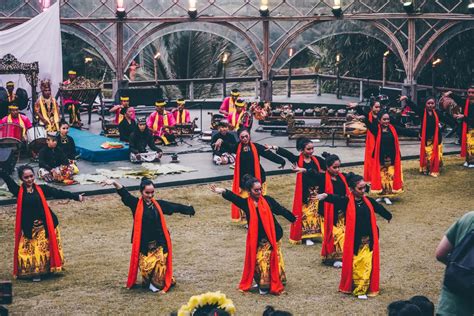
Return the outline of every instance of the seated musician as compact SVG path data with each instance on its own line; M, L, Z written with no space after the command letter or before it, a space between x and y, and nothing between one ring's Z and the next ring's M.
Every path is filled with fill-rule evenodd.
M118 127L119 128L120 140L125 142L129 142L130 136L135 130L137 125L135 119L134 120L135 113L133 108L132 107L128 107L125 113L124 118L120 123Z
M167 104L165 100L158 100L155 104L156 111L149 116L147 120L147 126L151 131L156 140L160 140L164 145L176 144L175 137L171 128L176 124L173 114L165 109L166 104Z
M0 120L0 124L16 124L22 127L22 139L26 139L26 131L33 126L32 125L32 124L28 118L29 117L23 116L25 115L20 114L18 106L16 104L12 104L8 107L9 109L9 115L6 116Z
M190 113L189 111L185 109L185 101L183 98L179 98L176 100L177 106L177 108L173 110L173 115L177 124L186 124L191 123Z
M213 161L216 165L220 165L233 164L235 161L235 154L231 152L230 148L237 143L236 139L233 134L229 133L229 124L227 120L221 120L218 124L218 133L212 136L211 141L211 145L213 153Z
M225 98L222 103L220 107L219 112L225 116L227 116L235 111L235 103L238 98L239 98L240 94L239 90L237 89L233 89L231 90L231 94L230 96Z
M120 99L121 104L113 106L108 112L115 113L115 118L113 122L118 125L123 119L127 110L130 106L129 101L129 97L125 96L121 96ZM132 117L135 121L135 111L132 106Z
M250 124L250 119L246 114L245 116L246 106L246 102L242 99L237 99L235 103L235 112L232 113L228 115L227 119L229 123L229 129L235 131L242 127L248 128Z
M69 163L75 163L75 162L77 155L75 143L73 138L70 136L68 134L70 126L64 119L60 123L60 130L57 136L57 148L61 150L65 155L69 161Z
M56 99L52 96L51 91L51 84L49 80L43 80L40 85L42 94L35 103L34 108L34 112L35 116L39 121L40 125L44 126L48 132L55 132L59 131L59 108Z
M80 101L72 99L70 96L68 96L64 98L64 105L69 114L69 121L72 126L77 127L81 127L82 125L81 119L80 116ZM68 80L64 81L63 84L64 87L67 88L67 86L73 83L76 78L77 74L76 71L70 70L68 72Z
M60 149L56 147L58 143L57 138L58 137L56 132L49 132L47 138L47 147L42 148L39 154L39 165L38 176L46 182L58 182L68 184L73 183L73 175L78 173L79 171L75 164L70 163L65 153Z
M154 138L151 132L147 126L146 119L141 117L138 121L134 131L130 136L129 144L130 154L130 160L132 163L149 162L153 162L160 161L162 154L162 150L155 145ZM146 149L149 147L149 150Z
M0 114L2 118L7 115L8 115L8 107L13 104L18 105L18 99L16 94L14 91L15 86L13 81L8 81L6 84L7 95L7 99L6 106L4 109L3 106L0 110Z

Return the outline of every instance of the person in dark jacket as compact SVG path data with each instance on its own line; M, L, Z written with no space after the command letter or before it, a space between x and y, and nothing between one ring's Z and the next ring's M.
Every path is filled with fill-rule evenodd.
M134 113L135 115L134 109L130 107L128 107L125 112L124 119L120 122L118 127L119 129L120 140L125 142L129 142L130 136L136 129L136 122L134 118Z
M50 132L47 136L47 146L41 149L39 153L39 167L38 174L40 178L47 182L61 182L67 184L71 184L74 182L73 175L78 173L79 171L77 167L74 163L71 163L66 155L58 146L58 136L56 132Z
M130 152L130 161L134 163L147 162L153 162L160 161L162 154L162 150L157 147L155 143L152 135L146 124L146 120L144 118L140 118L134 132L130 136L130 140L129 144Z
M229 132L229 124L227 120L221 120L218 124L218 133L212 136L211 141L211 145L213 153L213 161L216 165L220 165L233 164L235 161L235 155L232 151L232 149L236 144L237 142L234 134Z

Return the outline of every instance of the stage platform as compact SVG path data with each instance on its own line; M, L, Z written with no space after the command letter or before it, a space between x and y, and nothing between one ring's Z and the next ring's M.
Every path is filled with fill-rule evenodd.
M80 159L92 162L105 162L125 160L129 160L129 153L128 144L122 143L125 147L118 149L104 149L100 146L105 142L118 142L118 138L110 138L98 135L98 133L93 133L86 130L79 130L71 127L69 134L75 141L77 151L80 155Z

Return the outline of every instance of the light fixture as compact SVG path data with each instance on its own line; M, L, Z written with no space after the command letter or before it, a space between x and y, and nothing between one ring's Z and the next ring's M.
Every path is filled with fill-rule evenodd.
M412 14L416 11L415 10L414 6L413 1L405 1L403 4L404 9L407 14Z
M121 20L126 18L126 13L124 5L124 0L117 0L116 5L116 17Z
M332 11L333 15L337 18L341 17L343 14L342 8L341 5L341 0L334 0L334 4L332 8Z
M432 61L432 66L434 67L442 62L442 59L438 58Z
M383 56L386 57L390 54L390 50L388 50L384 52Z
M259 7L260 16L263 17L268 17L269 15L269 13L268 0L261 0L260 9Z
M228 52L224 52L222 58L222 63L225 64L227 63L229 57L229 53Z
M294 49L290 47L288 50L288 55L290 58L293 57L294 53Z
M341 55L339 52L336 56L336 63L339 64L341 60Z
M474 14L474 1L473 3L469 3L468 6L468 10L470 14Z
M93 60L93 58L91 57L85 57L84 61L86 64L92 62Z
M195 19L197 16L197 9L196 4L197 0L189 0L188 14L191 19Z
M157 52L154 56L154 58L155 60L160 58L161 55L160 52Z

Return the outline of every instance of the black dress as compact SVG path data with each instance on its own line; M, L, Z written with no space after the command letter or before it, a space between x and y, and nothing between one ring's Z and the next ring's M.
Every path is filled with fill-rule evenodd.
M40 150L39 155L39 167L50 171L54 168L58 167L62 165L68 165L69 161L66 155L61 149L57 147L52 149L48 147L45 147Z
M429 115L429 112L426 119L427 130L426 128L426 141L433 141L436 127L436 121L434 115ZM407 98L407 103L421 119L421 125L423 125L424 116L425 112L425 108L416 104L411 100ZM441 112L436 109L434 110L438 116L439 122L445 122L445 116ZM442 135L441 128L438 128L438 144L442 144ZM420 136L424 127L424 126L421 126L420 131Z
M265 196L265 200L266 200L273 214L274 223L275 227L276 239L278 241L283 237L283 231L281 226L275 218L275 214L282 216L292 223L296 221L296 217L288 210L271 197L269 196ZM227 190L221 194L225 199L231 202L244 211L246 215L247 221L250 222L250 212L248 206L248 200L241 197L233 193L232 191ZM258 241L265 240L269 241L260 218L260 215L257 207L258 223Z
M130 136L129 146L130 152L135 154L142 153L147 153L147 145L152 151L161 152L163 151L157 147L154 141L154 138L147 127L144 132L139 131L138 126Z
M69 160L75 160L77 155L76 150L75 143L72 137L68 135L64 138L59 135L57 137L57 148L63 151L63 152Z
M233 134L232 134L228 132L224 135L220 134L222 133L217 133L211 137L211 147L214 155L220 156L224 153L228 153L232 152L233 145L234 146L235 146L237 142ZM224 140L219 150L214 149L214 147L215 143L220 139Z
M32 238L33 223L37 220L41 220L46 227L46 220L41 200L38 192L35 188L32 193L28 193L24 185L24 190L22 206L22 213L21 226L24 236L30 239ZM39 185L43 192L46 198L67 199L71 199L79 201L79 194L69 192L53 188L47 185ZM19 192L20 186L8 175L6 173L0 172L0 176L6 183L10 192L17 197ZM58 224L58 218L50 208L50 211L53 219L54 227L56 228ZM48 236L48 230L45 228L46 236Z
M155 241L157 247L162 245L164 252L168 252L166 240L162 228L161 219L157 212L154 204L146 204L144 201L144 206L142 224L142 233L140 245L140 252L146 255L148 252L148 244ZM171 215L174 213L179 213L187 215L194 215L195 213L193 206L188 206L163 200L157 200L164 214ZM123 187L117 191L121 198L122 202L132 211L134 217L139 200L140 199L132 195ZM132 241L133 239L133 231L132 233Z
M124 118L119 124L118 128L119 128L120 141L122 141L129 142L130 136L136 129L137 127L135 120L131 120L130 123Z

